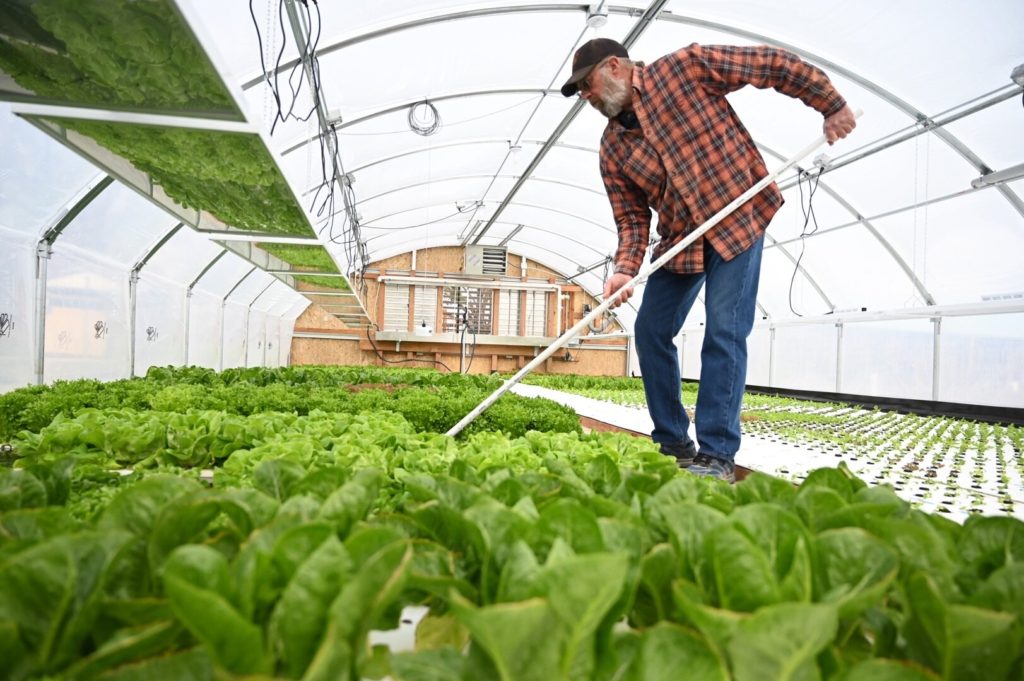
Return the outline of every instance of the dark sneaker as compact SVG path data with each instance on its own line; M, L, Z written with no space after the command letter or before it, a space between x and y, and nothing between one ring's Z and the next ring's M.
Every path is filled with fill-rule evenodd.
M697 449L695 444L692 440L685 443L661 443L660 446L661 453L675 458L680 468L686 468L693 464L694 460L697 455Z
M699 476L716 478L727 482L731 484L735 482L735 467L733 462L731 461L709 456L705 454L698 454L687 468L688 471Z

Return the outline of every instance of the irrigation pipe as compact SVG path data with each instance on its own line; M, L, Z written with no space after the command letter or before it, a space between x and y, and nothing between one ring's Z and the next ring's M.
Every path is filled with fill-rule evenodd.
M827 141L825 136L821 135L778 168L770 173L731 202L700 227L692 232L645 268L641 268L640 272L622 287L619 291L642 284L656 271L687 247L731 214L740 206L767 187L780 175L794 166L801 160L809 155ZM560 349L611 307L612 302L618 298L617 293L604 301L558 338L548 347L503 384L447 432L450 437L456 435L534 369ZM855 115L858 119L862 112L858 110Z

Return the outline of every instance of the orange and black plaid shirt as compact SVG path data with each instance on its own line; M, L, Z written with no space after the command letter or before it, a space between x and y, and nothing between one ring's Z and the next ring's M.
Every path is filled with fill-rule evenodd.
M615 271L633 276L640 270L649 240L652 207L658 214L658 241L651 256L653 260L769 173L752 139L724 95L748 84L761 88L770 87L801 100L827 117L841 110L846 104L822 71L786 51L769 47L704 46L693 44L646 65L637 64L633 73L633 106L641 129L628 130L618 119L610 119L600 142L600 168L618 231ZM704 238L727 261L746 250L762 236L784 199L774 182L665 265L666 269L681 274L701 272L704 268Z

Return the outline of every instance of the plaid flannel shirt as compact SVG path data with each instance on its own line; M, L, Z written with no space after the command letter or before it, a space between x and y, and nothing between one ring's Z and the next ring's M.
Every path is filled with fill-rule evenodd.
M628 130L617 119L610 119L600 142L600 168L618 231L615 271L633 276L639 271L648 245L652 208L658 213L658 241L651 257L656 258L769 173L752 138L724 96L748 84L761 88L770 87L801 100L827 117L841 110L846 104L822 71L786 51L769 47L704 46L693 44L646 65L636 64L633 74L633 106L642 129ZM774 182L665 265L668 270L681 274L701 272L704 268L704 238L726 261L744 251L761 237L784 198Z

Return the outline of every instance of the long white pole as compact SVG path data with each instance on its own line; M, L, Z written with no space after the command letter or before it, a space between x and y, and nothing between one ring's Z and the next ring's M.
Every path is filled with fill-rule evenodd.
M625 289L642 284L656 271L700 237L727 217L740 206L772 183L779 175L788 170L827 141L825 136L821 135L810 144L791 158L783 165L770 173L731 202L700 227L692 232L645 268L641 268L640 272L621 288ZM478 416L529 373L582 331L608 309L618 296L614 295L596 307L496 390L447 432L451 436L457 435ZM855 116L861 116L859 110Z

